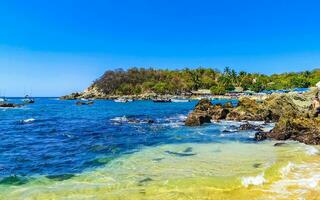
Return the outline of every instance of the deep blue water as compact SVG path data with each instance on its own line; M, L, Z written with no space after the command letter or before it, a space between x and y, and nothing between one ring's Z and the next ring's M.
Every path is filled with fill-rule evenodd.
M197 101L186 103L154 103L150 101L136 101L128 103L120 103L104 100L96 100L92 106L77 106L74 101L61 101L55 98L36 98L36 103L27 105L21 108L7 109L0 109L0 178L16 175L20 176L49 175L74 174L106 164L109 160L125 154L132 153L146 146L174 143L195 142L220 142L232 140L251 141L247 134L226 134L221 131L226 127L211 124L196 128L185 127L183 122L186 116L194 107ZM19 98L10 101L20 102Z

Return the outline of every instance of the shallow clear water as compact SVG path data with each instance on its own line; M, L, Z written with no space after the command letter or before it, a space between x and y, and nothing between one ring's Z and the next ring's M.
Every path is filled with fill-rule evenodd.
M320 167L318 147L309 146L294 142L278 147L273 146L276 141L267 141L258 143L253 140L254 132L249 131L233 132L240 123L223 121L195 128L183 126L185 118L197 102L181 103L154 103L150 101L138 101L126 103L98 100L92 106L76 106L74 101L60 101L54 98L38 98L35 103L21 108L9 109L0 109L0 199L164 199L296 199L300 198L313 199L319 195ZM266 124L264 128L269 129L273 124Z

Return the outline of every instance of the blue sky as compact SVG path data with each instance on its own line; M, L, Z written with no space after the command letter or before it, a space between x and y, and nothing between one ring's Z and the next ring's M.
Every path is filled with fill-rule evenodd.
M320 66L320 16L317 11L320 6L319 1L245 0L199 0L195 1L181 0L86 0L57 0L53 1L45 0L2 0L0 6L0 95L13 96L21 96L28 93L34 96L58 96L75 91L81 91L106 70L120 67L125 68L136 66L176 69L186 67L208 66L220 69L229 66L237 70L243 70L270 74L288 71L298 71L317 68Z

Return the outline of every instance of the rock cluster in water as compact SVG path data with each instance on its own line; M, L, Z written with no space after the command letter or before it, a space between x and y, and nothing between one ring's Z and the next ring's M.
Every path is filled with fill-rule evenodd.
M0 103L0 107L3 108L14 108L24 106L20 104L8 103Z
M275 122L276 124L273 130L269 132L264 132L258 127L251 127L250 125L246 124L240 127L243 130L251 129L257 131L255 136L256 140L263 140L269 138L279 140L285 140L289 139L294 140L308 144L320 144L320 118L313 117L312 112L309 108L313 94L280 94L272 95L261 102L259 102L254 99L247 97L240 98L237 106L233 107L229 105L231 104L221 105L222 104L214 105L207 99L200 100L193 110L188 116L185 123L188 126L198 126L204 123L208 123L212 120L222 120L245 121L256 121Z

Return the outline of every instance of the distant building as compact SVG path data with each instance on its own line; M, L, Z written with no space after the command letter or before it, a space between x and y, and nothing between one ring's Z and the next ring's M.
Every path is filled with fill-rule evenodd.
M191 92L192 94L197 95L211 95L211 91L208 89L198 89L200 90L192 91Z
M251 95L255 94L255 92L250 90L248 90L244 91L244 94L247 95Z
M241 87L235 87L234 91L232 92L235 92L240 93L244 91L245 90Z

